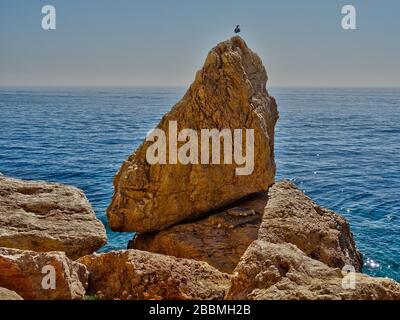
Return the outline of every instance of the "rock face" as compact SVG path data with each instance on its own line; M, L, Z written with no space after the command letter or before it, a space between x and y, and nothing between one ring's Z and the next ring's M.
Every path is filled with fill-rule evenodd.
M146 151L154 142L145 142L125 161L114 179L115 191L112 202L107 211L110 227L116 231L128 231L149 232L163 229L190 218L194 218L212 210L220 208L248 195L265 190L274 182L275 171L274 152L274 129L278 114L274 98L268 95L266 88L267 76L265 69L259 57L251 51L240 37L236 37L221 43L210 51L203 67L197 74L195 80L183 98L162 119L157 128L167 132L167 144L171 143L168 133L170 121L176 121L178 132L185 128L197 131L199 138L203 129L243 129L254 129L254 169L250 175L236 175L236 168L243 167L234 162L230 164L211 164L149 164L146 159ZM245 137L241 143L245 151ZM178 148L185 143L179 141Z
M61 252L48 252L44 253L22 250L6 248L0 248L0 286L15 291L25 299L34 300L58 300L83 299L85 295L85 290L88 280L88 273L85 266L79 263L70 260ZM44 277L52 275L53 271L48 271L51 269L55 271L55 288L49 288L48 285L51 285L51 279Z
M217 270L205 263L186 259L181 259L135 250L126 250L80 257L79 262L86 265L91 274L88 294L94 294L101 299L118 299L131 300L164 299L170 300L175 299L223 299L229 284L229 276Z
M49 251L64 251L72 260L93 252L106 243L106 235L104 226L96 217L92 208L82 191L73 187L44 182L26 181L0 176L0 247L5 247L44 252Z
M356 247L353 237L346 219L332 211L328 210L317 205L308 197L291 183L286 181L274 185L274 186L268 190L268 199L262 222L257 239L277 243L290 243L295 245L307 255L328 265L328 266L341 268L345 265L351 265L359 272L362 267L362 257Z
M273 185L267 193L261 193L251 198L237 203L221 212L195 222L174 226L158 233L142 234L137 235L129 247L178 257L205 261L223 272L231 273L250 244L257 239L275 243L293 243L307 255L332 267L337 267L341 268L345 265L352 265L357 271L361 271L362 263L361 255L357 250L347 222L344 218L333 212L320 207L289 182L285 181Z
M307 256L303 252L293 245L280 243L276 244L266 241L258 240L253 242L241 259L232 277L231 286L226 296L227 299L276 300L359 300L400 299L400 285L391 279L375 278L360 274L354 274L355 283L354 288L342 286L351 283L343 276L341 269L331 268L320 262Z
M0 300L23 300L23 298L19 296L16 292L9 290L5 288L0 288Z

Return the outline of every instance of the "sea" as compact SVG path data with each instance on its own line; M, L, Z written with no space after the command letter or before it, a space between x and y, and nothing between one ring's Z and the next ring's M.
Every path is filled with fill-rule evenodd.
M400 88L283 88L269 88L270 94L276 97L280 114L275 137L275 154L277 166L277 180L286 179L292 180L309 196L319 204L343 215L348 219L358 247L364 257L364 272L371 275L393 278L400 282ZM8 176L26 179L52 181L76 186L84 190L98 217L106 227L108 235L108 244L100 250L107 251L125 248L133 233L114 233L108 228L105 212L113 193L113 178L122 163L144 139L148 131L154 127L165 113L184 95L185 88L134 87L128 88L48 88L40 87L22 88L0 87L0 172Z

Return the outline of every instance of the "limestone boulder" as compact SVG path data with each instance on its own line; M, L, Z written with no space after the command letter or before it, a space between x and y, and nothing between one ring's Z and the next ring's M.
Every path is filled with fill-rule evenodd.
M332 268L321 262L311 258L306 255L294 245L281 243L277 244L261 240L257 240L252 243L241 259L232 277L231 286L225 299L266 300L400 300L400 284L391 279L375 278L357 273L351 274L342 272L339 268Z
M130 231L147 232L161 230L186 220L198 217L212 210L220 208L251 194L266 190L274 181L275 173L274 150L274 129L278 116L275 100L266 90L267 74L260 58L248 48L245 42L238 36L219 44L209 52L204 65L197 73L194 81L182 99L162 119L157 128L166 133L166 144L173 145L175 138L169 139L170 121L177 121L177 133L184 129L195 130L200 141L201 129L218 130L229 129L232 137L234 129L254 129L254 169L244 175L237 173L236 169L244 166L232 160L232 164L225 164L225 159L222 155L218 164L204 164L198 155L198 163L183 164L168 157L167 164L149 164L146 154L149 147L154 143L146 140L122 165L114 180L115 192L107 213L111 228L116 231ZM241 146L243 155L252 153L246 147L245 141L247 136L243 133ZM221 139L218 143L223 155L225 139ZM211 161L212 146L209 142L210 151L206 157ZM176 143L179 149L186 141Z
M0 248L0 286L16 292L25 299L30 300L79 300L84 298L89 276L86 267L82 264L72 261L62 252L46 252L46 253L15 249L7 248Z
M177 225L157 233L150 233L138 234L130 244L130 248L160 253L181 258L187 258L204 261L224 272L231 273L250 244L257 239L275 243L290 243L295 245L307 255L332 267L341 268L346 265L352 265L358 272L362 268L362 258L356 247L346 219L335 213L317 205L294 185L286 180L275 184L265 193L260 193L250 198L236 203L220 212L194 222Z
M357 250L355 242L348 223L346 219L340 215L332 211L319 206L292 183L288 181L284 181L274 185L268 192L268 197L261 225L258 234L258 239L275 243L290 243L295 245L307 255L332 267L336 267L341 268L346 265L351 265L359 272L362 268L362 254Z
M0 176L0 247L5 247L42 252L51 251L64 251L70 258L75 259L93 252L105 244L107 239L104 226L96 217L90 204L82 191L74 187L39 181L27 181Z
M101 254L94 254L80 258L78 261L86 266L91 273L88 293L100 299L145 300L151 299L164 300L190 300L194 299L209 300L223 299L229 285L229 275L220 272L206 263L187 259L182 259L136 250L127 250L123 251L117 251Z

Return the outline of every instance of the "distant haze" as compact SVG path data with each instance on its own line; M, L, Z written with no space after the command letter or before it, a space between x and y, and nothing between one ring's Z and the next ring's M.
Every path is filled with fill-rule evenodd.
M351 0L347 1L293 0L241 0L203 1L163 0L140 1L124 0L111 1L99 0L29 0L1 0L0 5L0 86L14 85L27 86L187 86L193 81L195 73L202 65L209 50L219 42L233 36L234 27L239 24L242 30L241 35L252 49L260 55L267 68L270 86L400 86L400 18L400 0ZM357 10L357 30L344 31L341 27L341 7L346 4L353 4ZM41 28L42 13L41 9L46 3L56 7L57 30L45 31Z

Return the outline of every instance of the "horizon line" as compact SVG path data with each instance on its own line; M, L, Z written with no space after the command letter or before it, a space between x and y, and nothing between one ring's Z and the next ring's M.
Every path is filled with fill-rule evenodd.
M148 84L140 85L78 85L74 85L70 84L62 85L63 84L57 85L52 84L50 85L43 84L37 85L31 84L27 85L23 84L0 84L0 88L61 88L172 88L185 88L189 89L190 85L146 85ZM266 85L267 89L294 88L302 89L313 88L321 88L354 89L383 88L392 89L400 89L400 85L272 85L270 86Z

